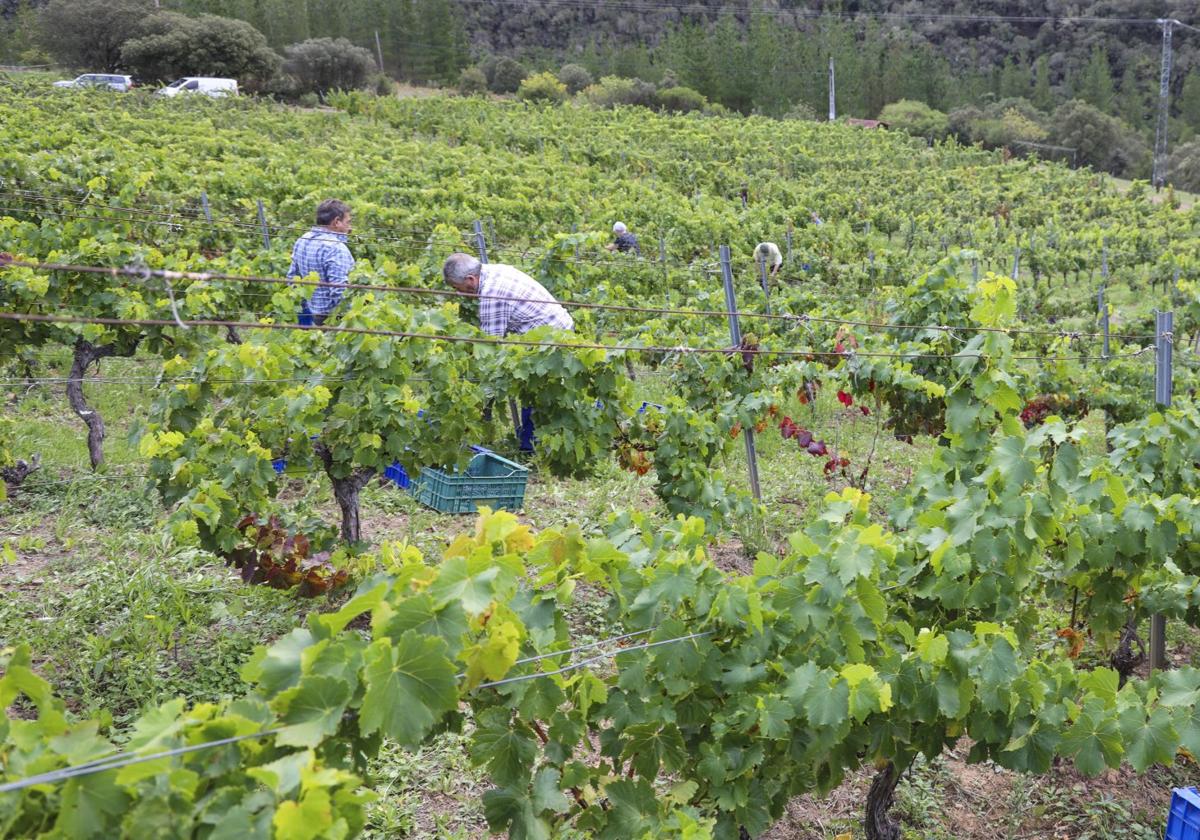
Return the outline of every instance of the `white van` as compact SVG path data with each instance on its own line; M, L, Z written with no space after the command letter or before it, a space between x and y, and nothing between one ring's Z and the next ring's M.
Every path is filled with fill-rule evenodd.
M206 77L184 77L159 90L158 94L169 96L174 96L184 93L200 93L215 97L238 95L238 83L235 79Z

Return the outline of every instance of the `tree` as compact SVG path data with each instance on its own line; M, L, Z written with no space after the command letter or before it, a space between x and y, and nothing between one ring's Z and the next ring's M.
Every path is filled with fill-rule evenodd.
M519 98L527 101L560 103L566 100L568 96L568 88L553 73L546 71L525 78L521 83L517 92Z
M1192 70L1186 75L1178 101L1178 108L1181 119L1191 128L1196 131L1200 131L1200 71Z
M1028 73L1023 64L1014 59L1010 59L1003 67L1000 73L998 87L999 97L1005 98L1025 97L1029 95L1030 87L1030 81Z
M947 115L940 111L931 108L924 103L911 100L901 100L884 106L878 118L890 125L914 135L933 140L944 139L950 130Z
M526 69L519 63L510 57L502 57L496 63L494 72L490 77L490 85L492 90L497 93L515 93L524 79L528 75Z
M202 15L196 19L170 11L152 15L139 29L137 36L125 42L121 50L122 62L143 78L164 81L188 75L231 77L254 84L268 82L279 70L281 59L267 44L265 37L247 22L211 15Z
M1050 82L1049 61L1047 55L1040 55L1035 63L1034 74L1034 83L1032 95L1032 100L1035 106L1042 110L1048 110L1052 108L1054 103L1053 93Z
M1081 81L1076 95L1084 101L1107 113L1111 113L1115 102L1115 88L1107 51L1101 45L1093 49L1088 62L1084 68Z
M323 95L334 89L353 89L366 87L376 67L374 58L369 50L355 45L346 39L316 38L285 48L284 71L297 80L300 92L314 92Z
M149 0L52 0L42 10L39 21L43 46L59 61L68 66L96 71L115 71L122 68L122 46L137 30L153 9Z
M1145 92L1141 86L1136 66L1132 63L1128 63L1122 76L1120 89L1117 99L1117 108L1120 117L1134 129L1140 129L1145 125L1148 113L1148 101Z
M15 0L6 12L0 3L0 58L7 63L20 64L39 64L48 62L49 57L40 44L37 21L38 12L32 0Z
M565 85L569 94L573 96L593 83L593 77L587 69L577 64L570 63L563 66L558 73L558 80Z
M1077 149L1077 161L1103 171L1128 177L1137 177L1148 168L1149 155L1146 146L1123 121L1103 113L1095 107L1079 100L1072 100L1057 108L1052 117L1052 132L1056 143Z

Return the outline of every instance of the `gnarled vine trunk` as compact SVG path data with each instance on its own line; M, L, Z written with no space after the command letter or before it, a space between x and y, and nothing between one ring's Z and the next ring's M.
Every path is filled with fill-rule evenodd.
M889 814L894 801L895 791L900 778L900 773L891 761L886 766L876 774L867 796L864 826L867 840L900 840L901 834L899 821Z
M331 481L335 498L339 506L342 518L340 532L342 540L348 543L361 541L360 509L359 498L361 491L376 473L373 468L361 467L352 470L348 477L335 477L333 473L333 460L329 449L321 443L315 443L314 450L321 460L327 475Z
M73 361L66 387L67 396L72 409L85 424L88 430L87 441L91 465L95 470L102 464L104 459L102 447L105 435L105 427L102 415L88 404L83 392L83 381L88 369L103 358L115 356L131 356L136 349L136 341L129 348L123 349L114 344L96 345L80 337L76 341L73 351Z
M40 454L33 454L31 461L17 460L15 464L11 466L0 468L0 479L11 488L16 488L30 475L40 469Z
M1131 616L1127 622L1121 634L1117 647L1110 657L1110 663L1119 676L1119 686L1123 687L1129 677L1133 675L1134 671L1146 659L1146 647L1137 632L1136 618ZM1134 652L1135 644L1139 651Z

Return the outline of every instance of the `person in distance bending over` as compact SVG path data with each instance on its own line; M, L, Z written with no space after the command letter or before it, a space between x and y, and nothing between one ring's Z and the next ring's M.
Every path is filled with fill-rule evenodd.
M313 325L322 325L343 298L349 275L356 264L346 243L351 227L351 212L348 204L336 199L328 199L319 205L316 212L316 225L297 240L293 248L291 265L287 275L288 280L309 278L314 275L320 282L309 300L302 304L301 318L310 314Z
M622 222L617 221L613 226L614 241L605 247L607 250L625 253L631 252L640 257L640 247L637 238L633 233L629 232L627 226Z
M756 247L754 253L755 265L764 260L772 277L777 275L783 262L783 258L779 248L774 242L761 242Z
M522 334L543 325L573 331L573 319L545 288L533 278L511 266L500 264L484 264L478 259L465 253L454 253L444 262L443 275L446 282L458 292L480 296L479 303L480 328L487 334L500 337L513 333ZM520 410L519 444L522 451L532 451L534 443L534 419L530 406ZM490 400L485 412L485 419L490 418Z

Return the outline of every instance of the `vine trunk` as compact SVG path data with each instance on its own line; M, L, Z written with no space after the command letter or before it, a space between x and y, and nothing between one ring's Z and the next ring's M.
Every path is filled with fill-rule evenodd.
M901 836L899 821L890 815L890 810L893 804L895 792L901 775L892 762L888 762L886 766L877 772L867 796L864 827L867 840L900 840Z

